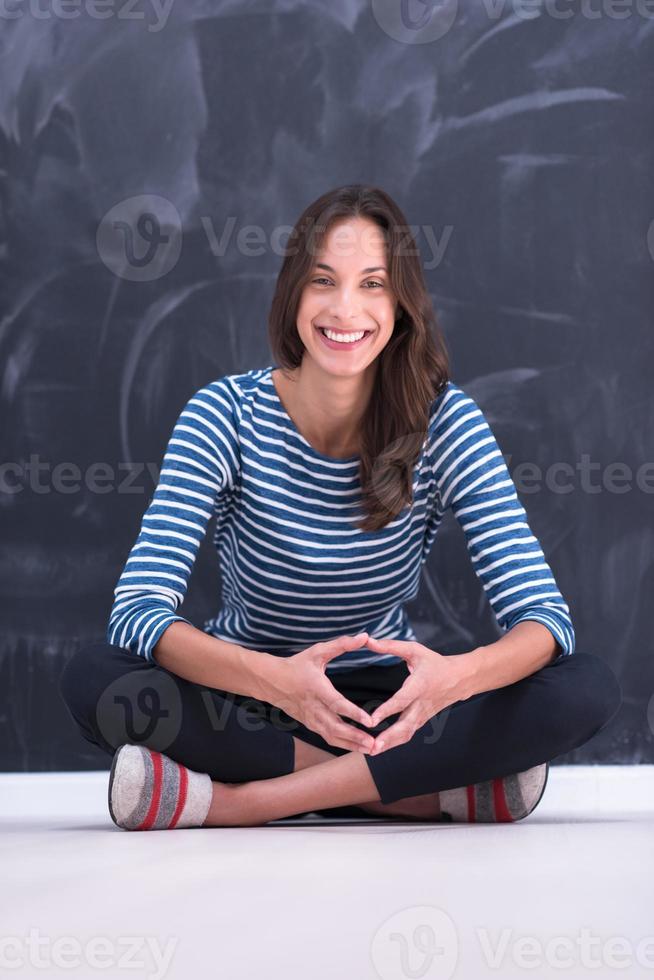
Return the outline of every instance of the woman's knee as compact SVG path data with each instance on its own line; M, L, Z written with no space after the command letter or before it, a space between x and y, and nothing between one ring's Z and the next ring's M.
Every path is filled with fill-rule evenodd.
M67 662L59 681L59 691L73 719L86 735L102 747L110 751L127 742L152 740L152 747L162 751L158 742L168 744L176 734L181 720L181 708L179 680L160 667L116 645L100 642L81 647Z
M105 642L98 642L81 646L68 660L59 679L58 685L60 696L76 719L87 717L95 708L99 697L119 660L124 664L126 657L135 657L127 651Z
M78 714L88 696L88 678L93 669L92 664L98 644L84 646L78 649L68 660L60 676L58 686L60 695L67 706L74 714Z
M571 655L570 661L579 677L575 682L575 696L579 711L583 709L588 727L599 729L604 727L616 714L622 703L622 690L618 678L610 666L598 655L583 651L577 651Z

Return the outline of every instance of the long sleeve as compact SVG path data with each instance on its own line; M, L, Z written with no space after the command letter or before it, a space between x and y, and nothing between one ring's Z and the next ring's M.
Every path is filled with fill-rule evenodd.
M152 650L165 630L174 621L189 621L175 613L185 596L190 575L210 518L223 497L233 488L239 470L240 460L236 422L237 400L228 380L220 378L199 390L187 401L176 422L166 448L155 492L142 518L140 530L116 585L106 633L107 642L124 648L152 662Z
M568 606L562 597L539 542L533 533L496 439L481 409L474 399L451 381L436 403L437 407L431 419L429 452L440 499L438 505L443 514L449 506L462 529L475 572L482 584L498 623L506 631L523 620L536 620L550 630L558 644L557 656L572 655L575 649L575 634Z

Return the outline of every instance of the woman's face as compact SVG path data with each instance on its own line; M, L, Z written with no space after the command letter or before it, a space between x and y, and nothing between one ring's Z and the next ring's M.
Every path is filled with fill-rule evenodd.
M391 289L382 229L368 218L353 218L340 221L331 227L324 240L322 249L316 254L310 277L302 293L297 315L297 327L307 355L327 372L342 375L359 374L380 354L393 333L396 312L399 308ZM340 339L352 335L349 342L326 338L319 328L326 328Z

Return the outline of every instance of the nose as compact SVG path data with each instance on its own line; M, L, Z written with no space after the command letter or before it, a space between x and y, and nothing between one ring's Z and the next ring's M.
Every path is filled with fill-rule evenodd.
M357 294L354 287L343 286L330 294L330 301L328 305L328 311L330 315L343 321L344 325L348 325L347 321L356 319L360 315L361 309L361 299Z

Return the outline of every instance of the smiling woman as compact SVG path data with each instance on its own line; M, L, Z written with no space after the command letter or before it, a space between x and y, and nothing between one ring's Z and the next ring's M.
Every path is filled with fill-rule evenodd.
M356 444L359 453L363 517L357 526L366 531L378 530L394 519L411 500L412 474L427 432L430 407L449 381L449 362L445 342L434 313L424 279L416 242L407 243L408 222L394 201L380 189L356 185L336 189L313 202L297 220L278 279L269 317L269 334L294 420L309 442L329 455Z
M438 814L440 792L453 819L517 820L532 811L544 789L547 760L585 742L616 712L620 687L600 657L576 652L571 615L520 502L492 430L475 400L449 378L444 343L435 326L416 253L404 249L406 221L382 190L355 186L337 189L310 205L292 234L271 308L270 337L277 364L217 378L192 395L181 412L166 448L160 478L116 587L105 644L70 660L62 683L67 702L87 738L111 752L136 738L134 726L124 727L125 703L138 718L154 692L165 722L142 727L136 739L153 751L115 754L110 787L111 815L125 829L259 823L311 809L400 802L400 813ZM448 509L459 524L476 574L504 635L496 643L447 657L417 642L405 606L418 592L422 567ZM213 517L222 584L219 610L198 630L179 612L201 542ZM265 719L253 729L235 697L247 700ZM389 751L369 711L388 725Z

